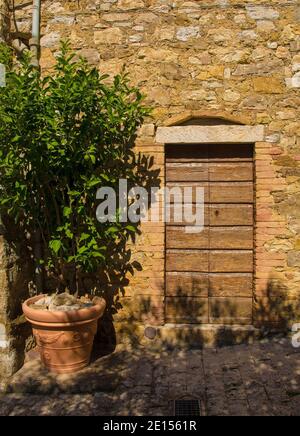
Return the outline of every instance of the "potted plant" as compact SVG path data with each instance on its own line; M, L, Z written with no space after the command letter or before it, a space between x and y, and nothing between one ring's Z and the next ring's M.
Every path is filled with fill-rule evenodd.
M62 43L53 72L44 76L32 65L27 55L17 64L7 63L6 87L0 88L0 202L1 214L14 221L19 236L26 240L37 272L35 279L36 295L23 303L23 311L33 330L43 363L53 372L71 372L79 370L88 364L97 327L97 320L104 314L107 297L95 277L106 274L113 256L136 231L136 226L120 222L117 212L113 222L99 222L96 218L97 199L96 194L97 189L106 186L117 189L119 179L124 178L133 182L137 176L137 161L133 150L137 128L141 125L149 110L143 106L143 97L137 89L129 86L126 74L118 75L111 81L70 51L68 43Z

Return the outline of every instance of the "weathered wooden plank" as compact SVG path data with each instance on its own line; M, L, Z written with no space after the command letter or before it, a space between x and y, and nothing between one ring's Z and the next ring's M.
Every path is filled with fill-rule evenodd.
M199 233L187 233L185 227L177 226L167 226L166 233L166 240L167 248L174 249L249 249L253 249L253 227L217 227L205 228L201 231L199 226Z
M179 323L177 324L186 323L208 323L208 298L174 297L166 297L166 322L171 323Z
M209 322L216 324L251 324L252 322L253 302L252 298L238 298L209 298Z
M181 207L180 208L180 204L171 204L165 207L165 214L167 226L190 226L195 224L209 226L209 218L210 210L208 205L204 206L204 217L203 216L203 210L202 205L198 205L198 209L196 208L196 204L191 204ZM191 211L193 215L193 220L191 223L189 215L185 213ZM203 223L196 220L196 214L199 214L199 220L205 218Z
M253 238L254 234L253 227L211 227L209 235L209 248L214 249L253 249L254 243Z
M219 181L223 182L230 181L253 181L254 175L254 171L253 164L251 163L237 162L239 163L209 163L209 181L213 182L214 181ZM200 181L204 179L198 179ZM195 165L194 163L190 165Z
M225 274L209 274L209 297L247 297L251 298L253 294L253 274L249 273Z
M246 272L251 273L253 272L254 260L253 251L243 250L245 251L237 250L213 250L209 252L209 272Z
M241 204L215 204L210 205L205 205L204 210L204 226L252 226L254 221L254 210L253 205ZM167 224L173 226L184 225L184 226L193 224L186 220L184 212L184 208L179 208L176 212L175 205L171 204L166 207L166 217L169 217ZM193 205L192 213L196 215L196 205Z
M166 163L166 181L173 182L190 182L197 181L195 182L208 181L209 179L209 171L208 164L204 163Z
M166 259L166 271L169 272L175 271L180 272L180 271L203 272L208 272L209 265L208 260L208 251L194 250L167 250Z
M185 182L170 183L170 182L166 184L167 189L168 187L166 198L166 204L171 203L169 204L176 203L182 203L183 198L186 204L195 203L199 202L199 198L202 199L202 192L204 197L204 200L207 204L209 201L209 183L207 182L183 183ZM197 189L199 189L199 194L197 194Z
M253 171L253 164L244 162L232 163L197 163L193 162L189 163L181 163L175 162L175 163L166 163L166 181L171 182L187 182L218 181L253 181L254 174Z
M166 230L166 247L169 249L209 249L209 228L207 227L198 233L192 233L194 234L187 233L185 227L177 226L168 226ZM198 229L201 230L201 228Z
M191 272L168 272L166 275L166 295L170 297L170 296L185 297L191 296L196 297L208 297L209 278L208 274L195 273Z
M170 199L170 203L182 203L182 199L184 199L186 203L191 204L189 203L194 203L199 202L199 197L197 197L197 189L199 189L199 196L203 191L205 203L209 201L209 186L208 182L201 182L189 183L179 182L175 183L167 183L167 187L168 189L166 197L167 200L167 194Z
M204 201L207 203L240 204L252 204L254 201L254 187L252 182L197 182L190 183L186 182L177 183L173 182L171 183L167 183L166 185L170 193L170 203L181 203L183 198L185 199L186 203L195 203L199 201L197 197L197 188L202 189L204 194Z
M211 182L209 189L209 201L212 203L254 203L254 187L252 182Z
M218 205L211 204L209 207L209 224L212 226L252 226L254 221L254 209L253 205L241 204L216 204Z

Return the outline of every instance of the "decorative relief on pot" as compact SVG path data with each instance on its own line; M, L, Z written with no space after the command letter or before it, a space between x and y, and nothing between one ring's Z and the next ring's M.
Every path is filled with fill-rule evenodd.
M88 341L93 340L95 334L93 330L94 329L86 329L86 330L78 332L74 332L73 335L73 341L77 343L80 342L84 342Z
M43 350L41 353L42 360L47 363L50 363L51 361L51 356L49 352Z
M66 347L71 347L73 343L84 343L92 341L94 337L95 333L93 328L89 328L79 331L74 332L66 331L62 331L56 334L48 334L44 333L42 334L36 330L34 330L34 333L36 340L38 346L44 348L42 347L50 348L55 344L56 348L59 347L65 348Z
M78 332L74 332L73 335L73 341L76 342L80 342L82 338L81 337L80 333Z
M47 335L39 333L36 331L35 330L34 334L36 338L38 347L39 346L52 345L56 343L64 334L64 332L60 332L54 335Z

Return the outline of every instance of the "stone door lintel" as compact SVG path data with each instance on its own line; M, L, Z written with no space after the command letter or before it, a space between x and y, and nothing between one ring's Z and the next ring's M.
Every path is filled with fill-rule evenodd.
M156 143L165 144L195 144L199 143L212 144L221 143L219 144L237 143L244 144L248 143L264 142L265 138L265 126L261 125L253 126L229 125L216 125L214 126L185 126L159 127L157 130L156 139Z

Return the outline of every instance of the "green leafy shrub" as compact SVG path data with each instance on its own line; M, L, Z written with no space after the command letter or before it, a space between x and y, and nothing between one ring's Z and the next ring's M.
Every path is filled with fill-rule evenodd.
M125 178L133 183L138 179L137 159L133 150L136 131L150 111L143 105L143 97L139 90L130 86L126 74L116 76L112 84L107 84L106 78L82 59L77 60L67 43L63 43L53 74L44 76L35 68L30 65L30 59L26 56L17 67L11 67L7 74L7 87L0 89L0 211L13 218L19 229L33 245L34 235L38 229L41 235L44 247L43 258L34 261L46 264L46 269L60 279L62 288L66 285L65 269L72 270L77 278L79 274L105 269L111 260L111 252L116 250L136 231L136 227L119 222L117 216L115 223L100 224L96 219L96 190L103 186L117 187L120 178Z

